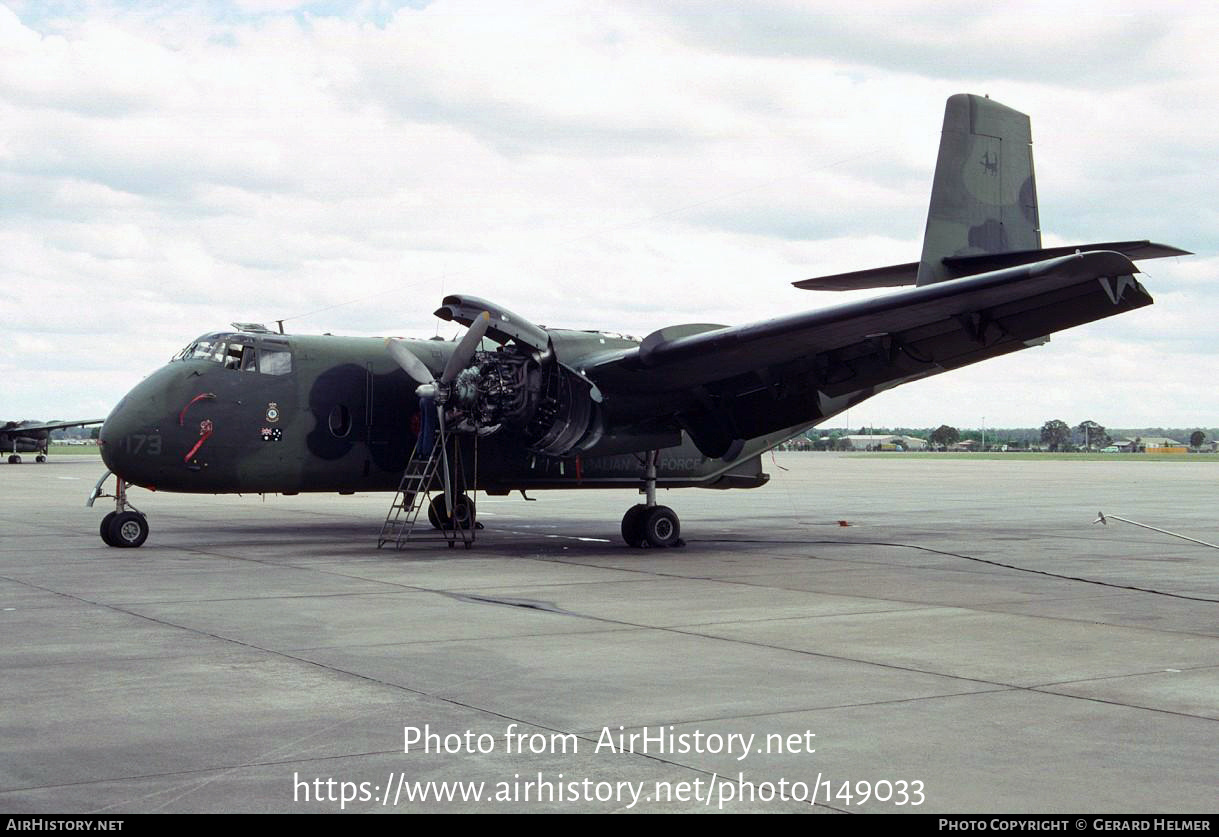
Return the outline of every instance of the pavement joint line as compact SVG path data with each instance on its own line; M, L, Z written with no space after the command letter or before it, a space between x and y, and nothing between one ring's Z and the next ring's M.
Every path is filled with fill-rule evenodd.
M1004 686L991 689L976 690L873 701L863 701L852 703L828 704L773 711L755 712L681 720L654 721L647 724L636 724L629 728L640 726L652 726L685 725L697 723L709 723L757 718L763 718L849 709L928 702L961 697L968 697L1018 691L1019 687ZM582 733L594 737L599 730Z
M1214 669L1219 669L1219 663L1188 666L1178 669L1169 670L1164 668L1144 671L1084 678L1061 681L1053 681L1034 685L1029 687L1036 689L1049 689L1054 687L1103 682L1133 678L1147 677L1194 672L1203 672Z
M1155 707L1150 707L1135 703L1131 703L1091 696L1085 696L1053 691L1052 689L1041 687L1026 687L1027 691L1059 697L1071 698L1139 711L1150 712L1161 715L1185 718L1213 723L1219 723L1219 719L1207 716Z
M1104 674L1079 679L1055 679L1071 673L1079 667L1072 664L1072 653L1068 647L1053 643L1047 650L1048 662L1043 656L1033 658L1043 661L1031 670L1035 673L1041 670L1043 682L1032 686L998 684L994 688L960 691L957 699L961 707L1036 706L1054 718L1098 717L1127 728L1131 723L1161 730L1170 741L1171 753L1203 753L1197 732L1203 732L1203 737L1215 727L1197 727L1197 720L1219 720L1193 714L1200 701L1207 702L1208 694L1198 690L1210 681L1215 666L1197 663L1198 660L1214 659L1207 642L1214 642L1214 634L1199 634L1194 631L1210 622L1210 610L1200 610L1193 597L1184 597L1190 604L1133 595L1147 589L1108 585L1108 590L1098 587L1089 593L1072 594L1064 592L1077 586L1044 580L1036 584L1020 584L1011 580L1013 576L998 569L983 569L981 566L946 567L947 560L912 560L889 553L893 561L844 561L843 554L847 547L858 547L859 543L845 540L833 547L820 548L821 556L802 556L797 554L808 551L806 542L784 541L782 548L755 548L745 543L734 549L730 542L724 541L721 547L704 549L695 543L691 563L679 560L685 555L654 552L628 555L621 547L616 551L596 547L591 549L572 547L572 552L593 560L592 564L553 547L529 556L519 554L528 550L529 538L504 537L498 544L491 540L489 550L477 557L493 563L497 559L534 560L573 567L597 567L627 577L631 572L641 573L633 578L603 579L573 583L572 585L519 584L519 583L482 585L482 591L510 591L503 594L538 596L538 590L553 587L564 591L578 591L577 599L595 595L598 588L574 586L575 584L621 584L620 588L606 587L608 591L618 590L616 607L615 601L597 601L597 611L626 617L621 628L610 629L602 623L593 632L578 633L569 626L559 626L567 630L568 644L593 647L597 644L596 635L623 632L630 637L633 633L648 630L656 633L668 631L671 634L724 641L726 637L707 637L706 629L711 626L751 625L776 621L780 626L791 620L809 620L810 629L815 631L820 619L841 616L848 625L851 618L876 614L876 619L883 622L886 614L910 612L912 621L937 608L951 608L962 613L972 614L971 618L1002 627L1004 620L995 618L997 614L1018 619L1037 619L1038 621L1021 623L1061 633L1065 641L1082 636L1088 643L1115 655L1100 660L1102 664L1089 667ZM29 584L18 579L9 579L22 587L15 587L15 595L39 601L42 611L29 622L50 620L56 606L79 624L93 624L99 620L74 603L128 614L138 619L147 619L138 609L165 605L169 615L163 620L148 620L210 637L222 643L217 651L211 651L214 659L238 658L248 652L252 664L257 664L260 652L268 661L276 657L318 667L317 663L261 646L277 644L267 639L275 632L267 629L275 628L278 623L242 622L244 636L252 638L250 643L172 623L175 605L181 610L191 601L206 607L206 601L251 601L254 605L243 604L230 608L242 614L251 610L259 601L285 599L284 609L290 610L294 606L291 602L317 598L319 613L333 611L352 596L384 595L383 602L393 602L389 595L398 592L442 592L452 594L473 589L469 584L454 585L450 580L464 577L503 578L509 581L529 572L517 564L498 569L490 567L483 572L476 565L462 568L461 572L441 573L440 577L420 572L420 580L442 581L443 591L365 577L375 573L364 571L364 568L378 567L389 575L414 575L410 571L411 564L422 558L434 567L436 562L445 560L442 556L435 556L435 562L417 553L399 564L404 568L401 574L388 569L395 562L379 555L366 556L340 544L327 557L320 554L326 552L332 541L346 539L345 543L360 537L352 521L362 513L341 517L334 538L323 537L323 527L327 518L306 510L293 510L293 516L282 514L276 503L258 504L239 512L234 538L221 538L224 541L217 552L236 551L246 548L271 560L255 560L250 566L261 565L265 569L252 574L259 578L263 572L270 573L274 568L315 570L318 574L309 586L322 590L341 588L341 584L326 584L323 578L347 577L369 583L371 589L344 593L290 594L222 599L194 599L185 601L124 603L134 610L115 607L68 594L52 588L66 586L84 591L85 596L98 596L89 581L117 566L130 565L133 569L123 574L132 576L141 569L138 561L131 561L128 555L103 561L105 550L84 548L84 534L76 531L54 551L67 557L63 571L52 579L43 579L50 587ZM1059 568L1058 562L1046 559L1053 557L1056 542L1070 560L1061 564L1074 573L1115 576L1149 586L1183 588L1193 593L1216 595L1212 582L1214 581L1214 562L1200 562L1179 549L1157 549L1159 541L1153 538L1071 537L1067 526L1058 526L1052 534L1021 537L1019 544L985 542L996 549L972 549L968 531L980 523L983 530L994 535L997 541L1010 540L1000 536L1013 530L990 526L988 518L972 513L960 522L954 533L939 535L931 530L919 531L900 517L893 525L860 530L852 534L888 537L891 541L905 539L909 542L895 546L918 549L926 549L921 544L971 548L971 552L990 557L1034 555L1034 564ZM879 596L859 572L880 565L896 580L888 585L900 594L902 580L912 588L940 601L909 603L911 606L876 611L852 611L835 614L779 616L764 619L732 620L697 622L698 616L682 624L668 628L635 624L639 607L632 600L640 587L627 585L673 578L676 591L692 590L690 601L697 606L706 590L686 580L720 581L720 584L737 584L754 589L790 591L790 593L810 593L818 603L833 603L832 595L852 596L850 593L827 593L817 590L815 580L804 589L766 583L767 577L755 574L742 576L751 558L765 567L769 580L784 572L812 574L813 569L823 572L829 578L833 574L842 586L840 589L863 589L865 595L854 594L854 598L879 602L878 607L886 607L885 602L893 602L893 597ZM504 713L551 716L541 710L546 708L513 700L511 695L463 688L459 692L451 688L451 681L444 681L444 689L428 685L432 680L418 681L414 675L391 662L388 671L377 671L368 665L369 657L363 654L359 660L344 658L343 648L352 646L332 646L338 649L331 657L338 661L334 666L319 666L340 675L345 675L391 688L383 693L380 689L352 689L368 695L377 705L392 706L397 702L421 707L435 716L439 707L447 699L380 680L379 677L399 677L406 682L465 698L469 703L464 704L478 722L478 716L487 712L474 704L486 704L500 708L503 712L489 714L506 717ZM782 700L759 700L748 703L757 711L747 716L731 715L732 707L722 701L702 702L705 712L699 712L699 704L684 702L644 703L635 706L634 713L668 706L671 714L724 714L727 718L785 715L807 710L765 711L767 706L782 705ZM1192 682L1181 681L1179 686L1166 676L1168 673L1151 667L1159 664L1160 659L1179 656L1171 651L1172 641L1182 634L1192 637L1188 640L1189 653L1182 658L1189 662L1181 667ZM982 673L986 681L993 680L994 671L948 648L932 660L913 660L913 666L948 663L963 673ZM201 503L194 506L200 516L165 515L168 520L177 524L177 530L168 533L175 540L188 541L191 536L198 542L206 531L200 521L205 517ZM170 572L190 565L195 555L183 551L162 550L154 545L152 560L143 571L156 573L161 565L170 564ZM864 689L863 691L833 689L827 696L844 701L843 708L855 705L848 702L854 697L909 695L915 690L907 687ZM14 550L0 549L0 560L31 567L31 573L18 573L33 578L36 562L45 562L53 550L28 550L28 555L23 554L21 546ZM306 546L299 538L281 540L269 536L271 525L296 525L302 515L308 515L313 523L300 522L301 533L306 537L317 537L319 543ZM911 710L878 710L887 717L890 713L905 718L918 719L922 711L917 706L952 696L903 697L900 701L884 701L884 703L910 703ZM589 712L563 712L555 717L571 719L558 721L559 726L592 726L598 721ZM474 649L487 648L489 654L496 654L498 646L473 639L440 640L449 643L465 643L465 651L454 644L456 658ZM986 601L975 605L971 600L977 598L970 589L975 586L979 589L991 579L1001 601ZM762 646L791 653L793 650L782 645L791 639L784 635L781 627L775 631L763 631L777 636L763 636L762 639L774 643ZM1123 648L1130 638L1129 629L1145 632L1141 635L1150 638L1150 643L1139 643L1137 648L1131 648L1124 656ZM767 613L767 608L750 605L757 594L741 597L745 602L740 613L754 616ZM859 648L859 642L840 642L835 647L847 653L868 656L877 652ZM785 537L793 530L782 526L767 524L767 520L780 520L785 514L756 516L760 526L781 530ZM87 805L107 805L111 800L106 798L104 788L96 793L82 793ZM375 639L384 638L385 633L377 629L381 619L370 622L370 628L363 625L360 635ZM643 650L672 647L675 644L659 637L645 641ZM1010 697L987 697L1011 692L1035 692L1043 697L1023 702L1017 694ZM1102 707L1123 707L1141 712L1162 712L1166 717L1157 721L1154 715L1130 715L1130 713ZM1061 693L1059 690L1079 688L1103 696L1100 699ZM1095 709L1071 709L1071 705L1061 698L1091 701ZM749 659L751 651L723 646L724 651L737 659ZM593 513L579 510L579 518L567 517L577 522L576 528L585 528ZM797 702L810 695L779 688L778 695L784 698L793 697ZM1096 615L1088 620L1077 612L1080 610L1072 605L1077 602ZM945 704L935 711L938 716L952 715L951 709L958 704ZM515 622L510 617L485 617L488 624ZM148 763L146 766L172 768L181 764L172 761ZM1018 674L1000 674L1000 679L1027 678L1028 671L1020 670ZM100 774L117 767L123 769L122 764L108 766L103 761L96 765ZM638 642L610 641L610 646L635 648ZM661 571L674 568L684 570L687 566L701 569L697 572L666 573ZM798 671L817 671L817 666L799 665L798 660L791 659ZM122 585L109 584L110 592L101 595L122 595ZM56 779L55 774L31 773L30 779ZM1140 671L1110 674L1116 668L1136 666ZM207 582L217 592L224 590L223 583L208 578ZM459 667L445 676L458 676L475 672ZM372 671L372 678L346 670L343 667ZM37 547L36 539L22 535L20 543ZM869 666L877 664L867 660L851 660L850 656L837 658ZM207 756L209 759L226 760L224 749ZM484 601L491 597L479 595L480 603L509 605L510 602ZM217 555L227 563L234 560L251 560L243 557ZM377 659L392 659L393 653L373 652ZM528 636L514 639L520 647L528 647ZM19 794L0 792L0 798L21 799ZM1166 508L1169 496L1157 497L1155 502ZM256 518L260 514L266 517L266 527L259 527ZM552 575L573 575L571 570L555 570ZM930 677L954 677L933 672L921 671ZM41 590L52 595L44 597L24 590ZM794 599L798 608L801 598L785 593L782 598ZM238 578L230 586L240 586L240 565L236 565ZM569 611L567 614L585 619L596 618ZM1080 733L1073 740L1089 741L1087 734ZM976 577L978 581L971 585L957 582ZM916 522L918 514L906 512L906 518ZM971 689L970 685L960 681L957 690ZM179 578L166 578L173 596L172 586ZM211 641L199 642L206 654ZM144 634L136 623L132 631L138 636ZM719 594L728 601L734 598L731 592ZM328 606L323 603L337 597L337 605ZM963 502L969 499L954 495L953 502ZM1140 771L1131 767L1127 772L1139 777ZM340 739L332 749L341 749L345 742ZM880 645L880 653L888 653L889 645ZM1123 551L1120 544L1139 544ZM1120 564L1128 558L1130 562L1129 571ZM930 688L938 688L938 681L929 680ZM547 729L545 725L527 724L537 729ZM941 594L941 587L947 586L947 598ZM226 655L222 644L229 644L231 649ZM1201 497L1201 483L1193 492ZM273 560L273 555L285 556L286 560ZM1158 675L1162 683L1146 679ZM247 504L257 503L257 498L247 498ZM1023 588L1034 588L1026 598ZM1101 554L1116 548L1116 555ZM235 507L234 503L222 504L221 508ZM862 669L862 677L869 677L867 668ZM1043 612L1021 613L1021 610L1039 610ZM815 635L810 636L812 646L817 644ZM33 531L36 527L24 527L20 531ZM328 687L342 689L342 682ZM1027 652L1031 655L1039 653L1031 647ZM708 588L712 590L731 590L725 587ZM1104 567L1103 570L1088 573L1093 568ZM206 567L211 561L196 561ZM404 696L413 693L421 697L411 698ZM971 575L949 575L949 573L970 573ZM1128 693L1133 689L1140 694L1132 696ZM334 571L342 570L345 563L348 573ZM1096 631L1088 627L1088 622L1096 626ZM968 696L980 695L971 702ZM779 657L778 665L783 665L784 659ZM287 621L291 625L297 622L292 618ZM405 604L415 599L401 599ZM186 527L181 524L188 519L190 522ZM910 671L920 672L920 668L911 668ZM897 682L906 683L905 679L897 678ZM445 562L460 568L461 564ZM1170 707L1169 710L1160 710L1157 707ZM164 659L160 657L149 657L150 660ZM831 674L836 668L827 666ZM95 527L88 527L90 536ZM1094 687L1086 685L1091 683L1101 684ZM310 749L318 747L318 743L309 746ZM1027 571L1025 568L1005 568ZM175 790L166 791L167 794L177 793ZM254 650L244 653L241 648ZM727 576L726 573L736 573L736 576ZM63 608L61 601L70 604ZM676 723L695 723L685 720ZM625 561L614 556L625 556ZM493 683L493 678L488 678L487 683ZM579 638L588 635L588 641ZM1016 652L1021 652L1020 646L1016 646ZM818 532L827 536L829 531ZM1006 672L1007 666L998 669Z
M491 715L520 722L524 720L416 689L294 655L281 650L266 648L254 643L169 621L113 605L93 601L71 594L61 594L85 603L107 608L168 627L175 628L266 653L280 656L336 673L368 681L382 686L436 699L465 708L486 712ZM982 679L943 674L890 663L871 661L798 649L792 649L761 642L703 634L696 632L643 625L624 620L617 620L585 614L567 614L603 623L685 636L716 642L734 643L799 655L872 666L1000 687L1023 688L1017 685ZM436 642L465 642L470 640L453 639Z

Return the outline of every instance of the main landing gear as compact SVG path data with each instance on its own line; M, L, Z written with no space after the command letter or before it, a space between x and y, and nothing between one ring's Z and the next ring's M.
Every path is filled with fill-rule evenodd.
M115 476L116 484L115 495L102 494L102 486L110 474L108 470L98 482L89 498L87 505L91 507L95 499L103 497L114 497L116 505L116 510L105 515L100 524L99 531L101 538L108 546L122 548L135 548L141 546L148 537L149 528L145 515L137 510L127 502L126 495L127 484L121 477Z
M685 543L680 537L680 523L677 515L671 508L656 504L656 463L659 451L648 451L643 481L646 502L629 508L622 520L621 530L624 541L633 548L652 547L684 547Z
M22 457L15 451L6 457L8 464L18 465L22 463ZM41 453L36 453L35 462L40 463L45 463L47 460L47 455L45 450Z

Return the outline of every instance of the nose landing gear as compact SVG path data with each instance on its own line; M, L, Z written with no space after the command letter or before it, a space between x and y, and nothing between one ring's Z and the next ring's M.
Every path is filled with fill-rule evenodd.
M96 485L87 502L87 506L91 507L96 499L104 497L111 497L115 500L116 510L105 515L100 524L99 531L101 538L108 546L122 548L135 548L141 546L148 537L149 528L145 515L137 510L127 502L126 495L127 483L121 478L115 475L116 485L115 494L102 494L102 485L111 474L108 470Z

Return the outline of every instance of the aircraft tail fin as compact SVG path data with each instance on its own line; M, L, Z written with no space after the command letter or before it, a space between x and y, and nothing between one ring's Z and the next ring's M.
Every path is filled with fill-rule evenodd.
M1081 252L1114 251L1138 260L1190 254L1185 250L1145 240L1109 242L1042 248L1037 197L1032 161L1030 119L1026 115L979 95L956 94L947 101L920 261L818 277L791 283L797 287L811 290L842 291L916 284L922 286Z
M1042 249L1032 156L1030 119L1026 115L979 95L956 94L947 101L923 245L915 283L920 286L947 280L961 275L944 263L944 259Z

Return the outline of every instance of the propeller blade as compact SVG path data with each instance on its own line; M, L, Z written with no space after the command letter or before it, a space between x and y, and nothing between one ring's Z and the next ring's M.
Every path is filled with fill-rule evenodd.
M421 360L405 345L405 341L395 338L391 338L385 342L387 350L396 363L413 379L420 384L432 384L435 379L433 374Z
M484 310L472 323L448 361L439 381L444 384L451 383L463 369L468 366L477 348L489 326L490 313Z

